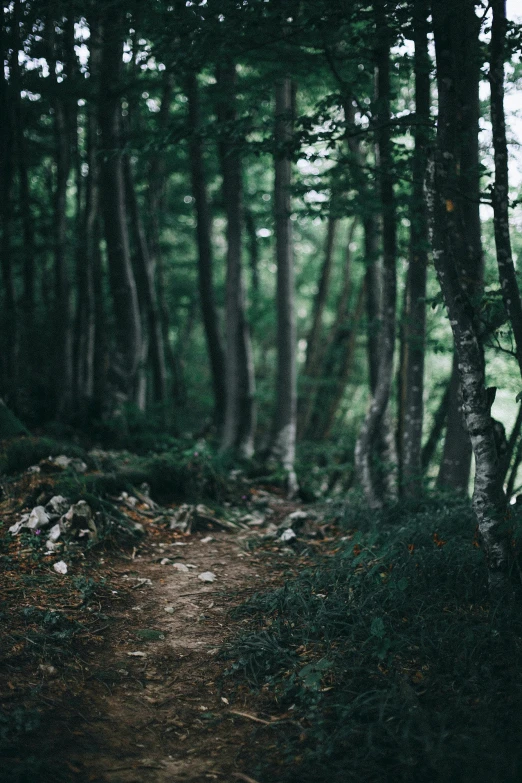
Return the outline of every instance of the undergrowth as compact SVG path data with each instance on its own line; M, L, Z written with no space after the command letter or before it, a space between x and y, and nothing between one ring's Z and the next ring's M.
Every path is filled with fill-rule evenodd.
M425 783L512 782L522 780L522 612L489 602L483 556L474 539L475 520L467 501L439 497L409 508L403 506L377 513L353 502L340 513L344 534L309 568L277 590L256 595L236 611L251 620L250 629L224 653L231 660L228 673L270 697L285 720L272 728L278 748L272 759L264 759L254 773L260 781L284 783L353 782Z

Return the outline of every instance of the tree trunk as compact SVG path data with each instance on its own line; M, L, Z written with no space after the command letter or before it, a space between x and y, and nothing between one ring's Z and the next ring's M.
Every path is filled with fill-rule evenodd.
M327 337L324 352L325 357L320 370L321 380L315 394L314 405L305 437L320 441L328 437L345 390L349 375L352 368L358 324L362 316L366 302L365 279L361 284L354 311L350 313L350 294L352 285L351 256L351 247L357 222L356 216L351 223L347 234L342 289L337 303L336 317Z
M415 145L413 164L413 185L411 211L410 259L407 280L406 309L406 321L404 327L404 340L406 352L404 367L404 414L402 438L402 458L401 462L402 490L407 497L415 497L422 489L422 466L421 462L422 446L424 371L426 305L425 301L428 253L428 224L424 191L427 163L427 146L429 141L430 105L430 78L431 62L428 51L428 25L429 5L428 0L416 0L414 4L415 78L415 104L416 108Z
M379 340L378 364L376 385L369 409L360 431L355 450L355 461L359 480L370 506L375 508L382 506L384 499L380 492L372 471L372 449L388 428L385 424L393 373L393 361L395 344L396 288L396 210L393 183L390 126L390 36L383 2L379 1L376 6L377 43L376 54L377 76L377 133L378 171L383 220L383 256L382 317ZM387 468L387 493L390 499L394 499L396 493L395 478L395 465L389 464ZM388 450L392 444L387 443Z
M167 398L165 355L161 319L159 311L153 260L150 253L140 209L137 198L130 160L126 155L125 162L126 189L129 206L129 215L135 238L134 242L137 280L139 280L148 330L148 351L151 359L153 379L153 398L156 403L165 403Z
M465 421L474 451L476 466L473 504L487 561L491 589L496 592L507 589L510 561L509 537L505 525L507 510L495 440L494 426L490 413L490 397L485 387L485 367L483 350L472 303L461 277L458 261L462 245L460 227L462 216L458 199L459 191L458 171L459 159L457 142L459 134L457 118L460 105L458 87L461 73L456 63L456 54L459 50L460 42L455 21L473 0L461 0L455 8L455 0L438 0L432 4L436 55L439 110L437 129L437 145L434 176L434 260L445 303L448 309L457 353Z
M90 102L86 106L86 160L88 167L84 188L84 210L81 221L80 236L81 253L78 260L77 274L76 331L76 346L77 408L83 420L102 415L103 401L105 390L106 360L105 319L103 297L103 276L100 249L100 216L98 123L95 109ZM100 50L99 27L97 20L94 16L89 19L90 36L89 41L89 64L90 78L93 85L99 79L100 67Z
M504 104L504 66L507 26L505 0L492 0L493 15L491 41L490 85L491 91L491 115L493 135L495 178L493 191L494 231L498 269L504 304L508 314L515 341L516 354L520 370L522 374L522 302L512 255L509 220L509 191L508 158Z
M322 265L316 294L314 298L312 309L312 323L307 338L307 346L305 364L302 373L304 384L304 397L299 401L298 412L298 431L300 435L306 431L314 406L314 402L317 390L314 381L320 375L320 351L324 311L328 295L333 262L335 239L338 226L338 219L330 213L327 225L324 259Z
M274 197L277 265L277 368L276 407L271 457L281 464L286 473L287 490L289 497L294 496L298 488L295 472L295 455L297 400L296 373L296 344L294 298L294 269L292 227L290 219L291 207L291 158L287 146L292 134L292 81L287 76L275 85L275 138L276 144Z
M224 424L226 404L226 384L225 355L219 325L217 308L215 303L213 279L213 261L211 235L211 220L205 178L202 141L200 135L200 117L197 75L191 72L187 78L186 87L188 103L190 134L190 158L193 196L195 201L196 217L196 229L198 249L198 276L200 303L210 365L214 398L214 417L216 426L220 435Z
M254 448L255 413L253 360L248 325L245 316L245 298L242 271L242 186L240 154L235 141L230 138L236 117L235 102L235 92L236 74L235 67L230 61L218 68L218 84L221 91L219 110L220 138L219 146L223 180L223 194L227 223L226 337L226 401L225 418L221 443L221 452L235 450L241 455L248 458L252 456Z
M446 423L448 411L449 399L451 382L451 378L447 385L439 405L435 413L432 429L422 449L421 463L423 472L426 472L433 457Z
M58 52L54 21L50 20L45 27L48 36L50 73L53 84L53 93L55 160L56 175L55 180L53 230L54 256L54 375L55 409L58 417L66 419L72 415L74 392L73 365L73 345L74 341L69 260L71 247L68 238L67 197L68 181L72 164L71 144L73 128L76 122L76 106L69 93L64 92L65 85L70 89L70 83L73 79L70 68L67 68L67 82L58 81L57 63L58 59L66 60L64 54ZM67 42L74 27L71 19L66 19L64 35Z
M480 154L478 142L480 107L479 88L482 63L478 36L480 23L474 12L474 5L471 0L461 6L460 12L454 15L454 35L458 41L454 54L459 72L459 82L455 87L459 104L458 134L456 154L459 162L458 187L455 195L459 218L456 234L459 244L456 265L464 289L474 304L482 293L484 261L482 249L480 211ZM457 359L454 363L454 377L451 388L446 435L443 457L437 485L468 493L472 448L462 419L461 404L461 393L458 387Z
M116 355L113 369L118 390L126 400L133 399L137 392L137 376L142 354L142 333L136 285L131 260L126 220L124 180L121 146L121 114L120 85L122 62L121 18L118 9L111 6L104 11L101 26L102 47L99 104L99 118L103 151L100 168L100 180L110 285L114 308Z

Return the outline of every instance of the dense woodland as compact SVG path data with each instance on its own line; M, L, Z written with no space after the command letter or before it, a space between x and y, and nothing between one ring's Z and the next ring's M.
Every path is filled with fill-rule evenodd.
M1 399L29 429L57 423L101 440L143 421L160 432L204 438L222 454L278 469L291 496L316 472L322 473L314 492L345 492L355 481L374 509L436 486L467 493L474 454L474 505L493 583L502 584L512 565L506 505L515 492L522 451L518 397L522 359L522 304L517 275L517 194L510 187L504 93L517 88L521 30L506 18L504 2L445 1L229 2L38 2L15 0L2 8L1 155Z
M520 718L522 711L522 293L522 168L519 151L522 25L509 18L514 0L91 0L13 0L1 4L0 175L0 782L12 783L100 781L243 780L252 783L518 783L522 778Z

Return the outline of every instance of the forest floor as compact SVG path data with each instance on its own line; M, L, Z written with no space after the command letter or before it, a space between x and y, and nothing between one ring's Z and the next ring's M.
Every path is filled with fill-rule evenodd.
M5 568L0 574L0 743L0 781L88 781L110 783L160 783L168 781L252 781L253 760L272 747L271 728L293 717L226 675L229 664L220 653L228 639L236 637L246 619L233 619L230 611L258 590L278 585L293 575L301 558L278 538L266 538L264 529L241 526L231 533L204 519L192 532L171 531L162 521L155 522L142 502L134 510L122 505L124 513L141 524L146 534L127 546L99 547L46 552L31 530L13 536L7 529L21 517L25 497L36 498L41 488L51 496L50 478L26 473L10 485L0 506L0 540ZM266 515L275 526L300 507L273 493L251 488L249 498L262 493ZM67 574L57 574L52 566L63 557L68 563ZM198 576L209 571L216 576L213 582L203 582Z

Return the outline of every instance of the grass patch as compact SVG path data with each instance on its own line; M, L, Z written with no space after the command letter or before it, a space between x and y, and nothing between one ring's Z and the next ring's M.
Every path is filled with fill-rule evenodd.
M392 508L378 514L354 502L341 513L343 531L336 542L327 544L313 566L276 591L256 595L236 611L251 620L250 629L227 650L231 675L270 696L276 713L287 713L284 729L273 727L277 751L259 764L253 776L264 782L295 783L382 781L393 783L517 781L522 780L522 612L489 602L482 552L474 544L475 519L467 501L439 497L413 507Z

